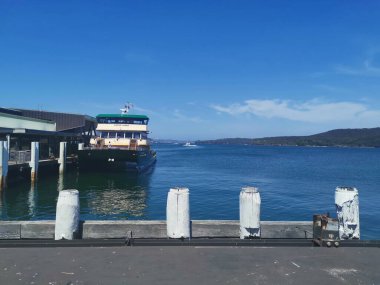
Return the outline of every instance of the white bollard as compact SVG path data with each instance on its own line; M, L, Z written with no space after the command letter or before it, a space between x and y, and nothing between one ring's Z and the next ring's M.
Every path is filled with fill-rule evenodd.
M59 162L59 173L64 173L66 169L66 158L67 146L67 142L60 142L60 154L58 162Z
M261 232L260 229L260 212L261 200L260 195L256 187L243 187L240 193L240 239L255 237L260 237Z
M57 203L56 213L55 230L55 240L59 240L64 239L70 240L74 239L75 235L78 231L79 225L80 207L79 200L79 191L74 189L69 190L64 190L60 191Z
M8 159L9 161L8 152L8 143L5 141L0 141L0 189L2 189L6 187L7 185L8 165Z
M79 143L78 146L78 150L83 150L84 148L84 143Z
M38 174L39 158L39 142L32 142L31 145L31 159L29 164L31 168L31 182L35 182L38 178Z
M167 234L169 238L190 238L190 217L189 194L189 188L171 188L168 194L167 201L167 208L166 212L167 216Z
M335 202L338 220L339 234L339 239L360 239L360 234L359 211L359 203L358 190L353 187L337 187L335 193Z

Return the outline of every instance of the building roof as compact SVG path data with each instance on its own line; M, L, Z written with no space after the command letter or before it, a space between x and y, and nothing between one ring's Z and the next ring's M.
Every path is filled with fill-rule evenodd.
M20 112L21 112L23 116L28 117L39 119L52 121L56 123L56 131L61 131L70 130L83 127L89 122L93 122L96 123L96 119L87 115L75 114L55 112L43 111L38 110L20 109L15 109Z

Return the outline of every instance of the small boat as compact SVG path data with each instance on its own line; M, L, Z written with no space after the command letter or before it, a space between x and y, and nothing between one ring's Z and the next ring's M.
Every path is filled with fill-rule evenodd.
M182 146L189 147L195 147L198 146L189 142L187 142Z
M98 124L96 130L97 136L92 138L88 147L78 151L78 164L80 170L93 169L128 170L139 172L145 171L156 162L156 152L151 149L148 138L148 126L149 118L145 115L136 115L128 113L132 105L128 104L122 110L122 114L100 114L96 116Z

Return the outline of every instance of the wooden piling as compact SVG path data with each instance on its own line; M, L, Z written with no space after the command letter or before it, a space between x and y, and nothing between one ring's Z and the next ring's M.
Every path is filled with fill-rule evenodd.
M8 153L8 145L7 141L0 141L0 190L6 188L7 184L8 166L8 162L9 158Z
M59 173L61 174L65 172L66 168L66 158L67 146L67 142L60 142L60 149L59 164Z
M31 159L29 164L31 168L31 182L33 183L38 180L38 175L39 157L39 142L32 142L31 145Z
M9 160L10 155L11 141L11 136L9 135L6 136L7 140L7 145L8 159Z

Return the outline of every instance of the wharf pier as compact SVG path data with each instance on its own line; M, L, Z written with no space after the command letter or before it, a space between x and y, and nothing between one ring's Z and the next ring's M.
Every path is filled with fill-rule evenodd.
M79 145L88 144L91 137L95 134L96 124L96 119L86 115L61 113L44 111L13 108L0 108L0 190L7 187L7 181L18 176L26 174L30 177L32 182L38 179L38 169L41 168L41 170L58 167L61 174L66 170L66 164L74 164L76 160L75 158Z
M27 161L23 162L11 161L11 159L8 163L8 171L11 173L22 172L26 170L31 168L29 162ZM50 158L48 159L42 159L38 161L39 166L41 169L48 168L58 168L59 166L59 158ZM77 160L77 156L70 156L66 157L66 162L68 165L72 165L76 164Z
M8 161L0 163L1 168L3 169L5 164L7 170L4 176L3 173L3 181L0 186L0 191L5 188L7 188L7 183L12 183L20 179L31 179L32 184L33 182L38 179L38 173L40 172L45 173L58 172L60 171L64 162L65 169L68 168L74 168L77 164L77 156L75 155L66 156L64 159L59 157L53 157L42 159L38 159L32 160L31 158L30 151L25 152L25 151L18 152L14 152L10 153L14 156ZM23 160L17 159L12 159L20 153L23 153Z
M261 237L254 239L239 239L239 221L194 221L191 224L192 239L171 239L167 237L167 221L81 221L81 239L67 240L54 240L55 221L0 222L0 284L186 284L380 284L380 274L378 270L380 259L380 241L360 241L351 240L343 241L339 248L315 247L311 238L312 222L279 222L261 221Z

